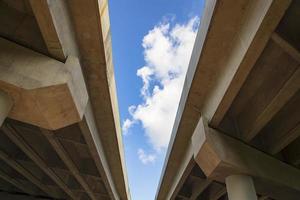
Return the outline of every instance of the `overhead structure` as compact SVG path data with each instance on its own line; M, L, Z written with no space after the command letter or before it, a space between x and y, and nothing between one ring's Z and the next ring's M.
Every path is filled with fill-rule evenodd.
M129 200L130 196L125 165L113 68L109 17L107 1L89 0L51 0L0 0L0 154L0 199L28 200L33 199L56 199Z
M250 200L262 199L289 200L297 200L300 196L300 65L300 30L299 21L300 1L280 0L242 0L238 1L232 0L207 0L192 54L174 126L168 151L156 196L157 200L181 199L188 200L200 199L207 200L239 199Z

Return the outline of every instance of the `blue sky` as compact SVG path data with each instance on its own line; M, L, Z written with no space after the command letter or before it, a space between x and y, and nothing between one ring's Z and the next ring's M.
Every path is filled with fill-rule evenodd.
M173 122L178 104L190 54L203 8L203 0L154 0L150 1L142 0L110 0L109 4L115 73L120 114L121 121L123 126L123 140L125 151L125 157L131 195L133 200L153 200L155 195L161 172Z

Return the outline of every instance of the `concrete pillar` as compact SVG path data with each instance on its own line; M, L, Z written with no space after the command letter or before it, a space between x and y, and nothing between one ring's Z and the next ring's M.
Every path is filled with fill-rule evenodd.
M0 126L2 126L2 122L3 123L5 119L8 115L12 107L13 103L11 98L4 92L0 90Z
M252 178L250 176L244 175L230 175L232 176L228 176L225 181L226 183L226 185L228 197L229 200L257 200L257 197L255 189Z

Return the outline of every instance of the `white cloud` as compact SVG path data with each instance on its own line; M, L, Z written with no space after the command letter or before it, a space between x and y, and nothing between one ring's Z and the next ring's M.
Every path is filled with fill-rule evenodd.
M145 96L149 96L148 89L149 87L150 77L153 73L153 71L148 67L143 67L139 69L138 68L137 75L137 76L141 77L143 81L143 83L144 83L142 88L141 91L142 96L147 97ZM131 110L132 106L128 109Z
M139 158L143 164L154 163L156 159L156 155L152 154L146 154L143 149L139 148L137 154L138 152L138 156Z
M127 119L123 122L122 127L122 131L125 136L128 132L128 131L132 126L132 125L136 122L129 119Z
M128 109L132 119L128 119L122 124L129 129L133 122L140 122L145 131L145 134L153 148L158 151L167 147L170 137L176 114L183 86L185 77L194 43L199 22L199 17L194 17L184 24L177 24L172 26L170 22L166 21L154 27L143 39L142 45L144 49L144 55L145 65L138 70L137 74L143 81L143 86L141 89L141 95L143 98L143 102L138 105L132 106ZM130 126L124 125L127 120L131 121L131 123L127 122ZM140 155L144 155L141 150Z

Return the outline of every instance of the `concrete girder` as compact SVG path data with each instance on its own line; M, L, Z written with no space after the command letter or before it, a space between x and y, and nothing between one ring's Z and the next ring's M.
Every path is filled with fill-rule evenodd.
M58 129L77 122L81 121L88 99L88 95L78 58L69 56L65 63L60 62L1 38L0 41L0 68L1 72L0 77L0 89L8 94L12 98L13 106L8 117L47 129L53 130Z
M69 54L75 56L79 55L78 48L76 42L75 36L75 32L73 28L68 8L67 1L58 0L44 1L29 0L28 3L31 8L35 18L37 22L50 56L60 61L65 61Z
M208 179L214 180L220 182L225 182L226 177L239 174L253 177L255 187L258 194L265 195L275 199L288 199L295 200L299 198L300 192L300 170L293 167L285 163L238 140L224 134L212 128L208 127L207 121L202 118L199 121L192 137L192 142L194 153L194 157L196 162L206 175Z

